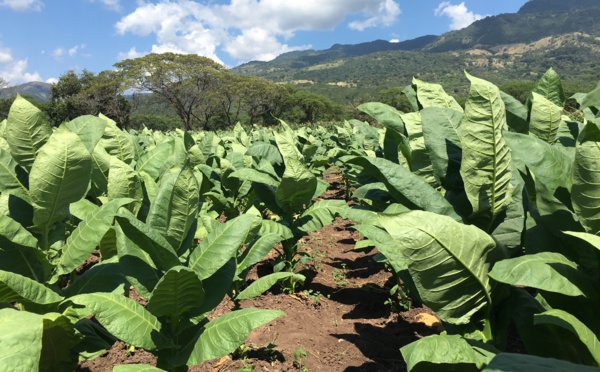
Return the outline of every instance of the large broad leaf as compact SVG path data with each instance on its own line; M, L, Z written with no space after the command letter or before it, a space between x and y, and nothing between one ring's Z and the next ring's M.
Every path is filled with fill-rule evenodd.
M198 315L191 312L199 310L203 303L205 293L202 283L194 271L183 266L179 266L171 269L163 276L154 289L152 296L148 304L147 309L153 314L158 317L166 317L170 319L172 327L176 327L180 317L185 313L192 313L187 316Z
M251 168L243 168L235 171L228 176L233 177L238 179L241 181L247 181L259 183L276 187L278 187L281 182L273 177L273 176L266 172Z
M510 150L501 133L506 127L505 107L497 87L487 81L466 75L472 83L461 126L462 161L460 173L463 179L467 196L472 205L474 222L483 229L487 231L499 215L505 211L511 200L513 186L509 183L512 176Z
M357 109L369 115L387 128L393 129L396 133L405 134L406 132L404 124L400 116L401 112L390 106L383 103L375 102L370 102L359 105Z
M435 176L446 190L456 190L462 188L462 180L460 176L460 167L462 156L462 149L459 136L462 113L456 110L448 108L431 107L421 110L422 126L423 134L426 148L433 168L433 172Z
M65 129L59 129L52 134L47 142L39 151L36 159L32 166L29 179L29 185L34 211L34 217L33 221L36 226L43 229L47 229L55 223L67 217L69 204L77 201L85 196L89 185L91 170L91 155L77 135Z
M279 282L286 280L292 281L296 283L303 283L306 279L304 275L287 272L280 272L274 273L261 277L237 295L235 299L240 300L250 299L258 296L262 294L268 290L274 285Z
M573 207L580 218L580 221L588 233L596 234L600 234L600 188L597 187L600 182L600 164L598 160L600 157L600 122L588 122L578 139L577 144L575 160L573 171L573 184L571 192L571 196L573 203Z
M18 94L10 109L6 124L5 137L9 145L12 156L25 170L30 171L37 156L37 153L46 142L52 133L52 128L44 113L19 95Z
M278 233L266 233L258 238L245 250L237 267L236 274L239 275L257 263L273 249L276 243L280 242L282 238Z
M67 317L56 313L50 313L43 316L43 326L44 328L42 342L42 350L39 363L40 371L46 371L50 372L57 371L70 371L76 369L78 362L78 355L74 348L81 341L81 337L76 332L75 327Z
M531 92L538 94L542 96L559 107L563 107L564 103L566 99L563 89L561 81L559 76L551 67L542 77L537 83Z
M536 288L551 292L559 293L568 296L578 296L595 297L595 291L590 278L580 270L579 266L562 255L558 253L548 252L541 252L543 253L531 254L498 262L489 274L496 281L508 284Z
M162 346L168 346L166 338L160 333L161 329L161 325L157 318L148 311L141 305L133 300L120 295L109 293L95 293L78 295L68 299L76 304L85 306L95 317L95 319L113 335L129 344L149 350L154 350Z
M0 271L0 302L30 302L43 305L56 304L63 300L63 297L46 286L31 279L11 272L4 271Z
M3 370L8 371L15 371L32 372L39 371L39 364L42 347L43 323L43 318L38 315L22 311L18 311L11 309L0 309L0 365Z
M385 230L376 226L368 224L364 224L353 227L372 242L374 243L377 248L385 257L396 273L399 273L407 269L407 260L400 247L396 243L393 237Z
M295 222L294 225L295 228L306 233L318 230L330 224L335 220L336 216L343 216L344 212L349 208L344 200L329 199L331 200L322 200L315 203L305 210Z
M286 213L290 214L302 210L304 206L309 205L318 185L318 181L314 174L301 162L293 158L285 159L285 169L282 180L277 189L275 195L277 203L283 210Z
M80 138L90 153L93 153L96 146L104 134L106 125L106 121L98 117L90 115L83 115L72 120L64 124L68 127L70 131L77 134Z
M505 105L506 111L506 118L508 127L514 131L520 133L527 134L529 133L528 114L528 110L526 106L518 100L505 92L501 91L500 94L503 101Z
M441 85L437 84L429 83L413 78L412 85L416 87L418 101L423 108L432 107L450 108L461 112L464 111L454 98L446 93Z
M126 198L111 201L99 208L87 219L81 222L68 238L65 246L62 250L62 255L58 264L56 275L69 274L77 267L92 253L108 230L112 225L114 217L119 209L134 200Z
M256 141L250 146L246 152L246 154L257 158L258 159L264 159L268 161L274 165L279 164L283 164L283 159L277 147L273 144L260 141Z
M296 146L296 139L294 133L290 127L284 122L280 120L281 131L274 132L275 139L278 148L287 167L287 161L293 159L300 162L305 161L303 156Z
M421 298L426 305L436 312L441 319L451 324L467 324L477 311L490 311L492 303L492 284L488 276L489 269L498 260L504 256L491 237L481 230L474 226L463 225L448 217L421 211L412 211L396 216L380 216L381 224L395 240L408 260L408 268L414 280Z
M567 176L571 174L573 160L564 152L560 150L560 146L553 146L535 137L516 133L505 132L504 136L514 155L513 160L523 174L527 172L526 166L535 177L535 195L536 205L543 222L550 227L551 232L563 230L576 230L581 228L570 209L571 203L571 177Z
M434 176L433 172L432 163L427 151L423 131L422 118L420 113L409 113L407 114L402 114L401 117L405 124L408 135L411 152L410 168L412 172L419 176L424 178L428 183L434 187L440 186L438 182Z
M222 225L220 225L208 235L192 253L189 260L189 267L194 270L200 279L203 280L211 276L225 264L229 261L245 241L251 228L254 224L256 216L244 214Z
M43 283L48 272L48 263L46 258L42 251L37 248L37 239L27 230L21 225L8 216L0 215L0 270L10 271L22 275Z
M159 144L151 150L146 152L141 155L139 160L136 165L136 169L139 173L143 171L149 175L155 180L159 178L160 172L168 158L174 154L174 141L167 141Z
M571 314L559 309L553 309L534 316L534 324L538 325L539 324L551 325L566 329L576 335L579 339L587 348L589 352L594 359L597 366L600 366L600 342L595 334L583 323Z
M104 134L99 142L99 146L104 148L108 154L114 156L118 159L127 164L131 164L135 157L135 147L128 133L119 129L114 121L100 114L100 118L106 122Z
M277 318L285 315L284 312L276 310L267 310L250 308L228 313L212 321L206 325L199 338L193 343L185 347L181 354L189 356L186 364L191 365L195 365L207 360L216 359L228 354L237 349L245 340L253 329L270 322Z
M343 161L361 166L365 171L374 176L380 181L384 183L390 192L398 202L411 209L421 209L432 212L449 216L457 220L461 220L461 218L454 210L447 200L443 197L441 193L432 187L423 179L415 175L405 168L388 160L380 158L360 157L346 158Z
M532 92L532 106L530 116L529 130L532 134L546 142L552 144L556 142L559 128L562 123L562 107L557 105L536 92Z
M127 215L118 215L117 221L125 236L126 243L130 249L138 249L148 253L152 259L162 270L166 271L171 268L179 265L179 260L176 252L164 237L157 231L150 226L136 219L135 217Z
M99 196L108 194L108 180L112 157L100 146L96 146L92 155L92 170L91 175L93 191Z
M431 335L409 344L400 349L406 363L408 372L414 369L419 371L423 370L450 370L476 371L488 363L488 359L476 350L460 335Z
M569 362L552 358L546 358L530 355L510 353L501 353L494 357L483 371L488 372L561 372L566 371L593 372L598 370L597 368Z
M118 288L120 294L124 293L126 288L130 285L127 281L123 273L116 257L97 264L87 270L80 276L74 279L67 288L63 289L63 293L68 297L80 294L102 292L116 292Z
M161 184L153 204L151 205L148 217L148 224L162 232L173 247L177 252L182 247L192 226L194 226L198 215L198 206L200 189L192 168L188 163L171 182L165 182Z
M124 162L113 156L110 162L110 171L108 177L107 192L109 200L113 200L121 198L131 198L137 202L132 204L127 208L136 215L140 208L143 197L143 190L141 186L141 180L133 168Z
M27 181L25 173L12 156L6 149L0 148L0 192L5 193L17 193L16 195L28 198L29 192L25 185Z
M284 240L290 239L293 237L293 233L290 228L283 224L275 221L267 220L262 220L262 225L258 235L265 235L271 233L279 235L283 241Z

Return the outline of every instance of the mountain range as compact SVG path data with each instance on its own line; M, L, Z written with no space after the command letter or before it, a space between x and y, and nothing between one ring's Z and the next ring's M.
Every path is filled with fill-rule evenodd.
M600 10L600 0L530 0L518 12L486 17L461 30L448 32L440 36L428 35L400 42L380 40L352 45L336 44L325 50L308 50L285 53L268 62L253 61L231 69L237 73L262 77L275 82L296 85L310 91L322 94L339 103L346 103L377 97L379 91L394 87L403 87L411 83L413 77L442 84L448 92L457 96L466 96L468 84L463 71L491 81L498 85L514 81L535 80L551 67L559 73L565 85L573 91L590 90L600 78ZM50 84L34 82L0 90L0 98L12 97L17 93L31 96L42 102L50 100Z
M490 80L498 85L512 81L535 80L551 67L559 73L564 83L574 90L591 89L600 78L600 71L597 67L600 48L600 8L600 0L531 0L516 13L508 13L484 18L463 29L449 32L439 36L430 35L396 43L381 40L353 45L335 45L326 50L309 50L286 53L269 62L250 62L232 69L237 73L259 76L277 82L297 85L311 91L323 94L341 103L357 100L366 95L375 96L377 92L390 87L403 87L411 83L413 77L432 82L440 83L452 94L465 96L469 84L462 71Z

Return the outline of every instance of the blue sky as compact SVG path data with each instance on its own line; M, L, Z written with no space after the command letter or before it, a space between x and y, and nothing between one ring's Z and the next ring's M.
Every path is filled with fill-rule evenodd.
M12 84L34 81L53 82L70 69L79 72L85 69L95 73L111 69L114 63L127 58L136 58L152 52L194 53L210 57L230 67L252 60L269 60L284 52L305 49L326 49L335 43L352 44L380 39L401 41L429 34L439 34L464 27L485 16L516 12L528 0L475 0L453 1L428 0L201 0L0 0L0 77Z

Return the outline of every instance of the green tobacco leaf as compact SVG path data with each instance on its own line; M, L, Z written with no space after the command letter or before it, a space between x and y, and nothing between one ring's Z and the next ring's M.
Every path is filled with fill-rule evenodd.
M110 165L112 157L100 146L96 146L92 155L92 174L91 172L92 186L94 187L94 191L99 195L106 195L108 192L108 177L110 169Z
M511 200L512 188L510 181L512 176L510 150L501 133L506 127L505 107L497 87L487 81L466 75L472 83L461 126L462 161L460 171L464 184L467 196L472 205L474 222L483 229L487 231L499 215L505 211Z
M287 272L280 272L274 273L261 277L237 295L235 299L240 300L250 299L258 296L262 294L268 290L274 285L279 282L286 280L290 280L296 283L302 284L306 279L304 275Z
M96 264L86 271L80 276L73 280L71 284L63 290L66 297L74 296L80 294L102 292L112 292L119 288L124 289L119 293L124 293L125 288L129 285L116 258Z
M425 179L428 183L434 187L438 187L439 183L434 176L432 162L428 154L425 143L421 113L418 112L414 113L403 114L401 115L402 119L405 124L408 135L411 152L410 168L413 173Z
M25 173L12 156L6 149L0 148L0 192L4 193L7 192L12 193L17 192L28 197L29 192L24 183L26 180L24 175L19 175Z
M90 115L83 115L63 124L68 127L70 131L78 135L90 153L93 153L96 146L104 134L106 125L106 121L98 117Z
M62 255L59 261L56 275L68 274L84 262L87 257L92 253L108 230L111 226L115 215L120 208L133 201L132 199L124 198L113 200L97 209L89 218L81 222L68 238L65 246L62 250Z
M175 325L181 316L185 313L199 310L203 303L204 296L205 292L202 283L194 271L182 266L178 266L169 270L157 284L148 303L147 308L151 313L158 317L164 316L171 319L171 324ZM192 316L198 314L188 314Z
M564 231L564 233L578 238L587 242L593 246L597 249L600 250L600 236L592 234L580 232Z
M47 229L55 223L67 217L69 204L77 201L84 197L87 192L91 171L91 156L77 135L65 129L59 129L52 134L47 142L39 151L36 159L32 166L29 178L29 185L34 212L33 223L40 228Z
M483 371L488 372L561 372L566 371L593 372L598 370L597 368L555 359L551 358L545 358L532 355L509 353L499 353L492 360Z
M165 238L157 231L150 226L138 220L134 216L121 215L117 215L117 221L124 234L126 244L133 250L139 250L148 254L158 267L165 271L180 264L177 254Z
M270 143L260 141L256 141L250 146L246 152L246 154L254 157L258 159L264 159L268 161L274 165L279 164L283 164L283 159L277 147Z
M343 159L343 161L363 167L365 171L374 176L380 181L384 183L390 192L398 202L411 209L421 209L432 212L449 216L457 220L461 220L461 218L441 193L432 187L423 179L415 175L405 168L382 158L358 157Z
M417 371L426 370L468 371L481 369L488 362L487 358L474 349L461 335L432 335L420 339L405 346L400 349L406 363L408 372L414 369Z
M285 240L290 239L294 236L290 228L286 226L281 223L269 220L262 220L262 225L258 235L265 235L271 233L278 234L281 238L281 240Z
M339 200L331 199L329 200L321 200L313 204L301 214L294 224L295 228L306 233L318 230L325 226L330 225L335 220L336 216L342 216L348 208L348 206L344 200Z
M405 95L409 102L411 106L413 111L418 111L423 107L419 107L419 105L417 97L416 86L411 85L407 85L401 92Z
M578 265L568 259L559 253L547 252L541 252L543 253L531 254L498 262L489 274L496 281L508 284L536 288L543 290L562 294L568 296L579 296L594 297L595 291L591 283L591 279L580 270Z
M131 198L137 202L131 204L128 208L132 213L137 214L140 208L143 197L143 191L141 185L141 180L133 168L124 162L113 156L110 162L110 169L108 177L107 194L109 200L113 200L123 198Z
M149 175L156 181L160 176L160 172L168 158L174 154L174 141L167 141L159 144L151 150L146 152L141 155L139 160L136 165L136 171L139 173L143 171Z
M284 312L276 310L266 310L250 308L228 313L212 321L206 325L199 338L192 344L185 347L182 353L189 355L186 365L195 365L207 360L217 359L234 351L243 343L253 329L270 322L277 318L285 315Z
M43 318L36 314L10 309L0 309L0 346L0 365L3 370L8 371L15 371L32 372L39 371L39 363L42 350Z
M396 273L400 272L407 269L407 259L390 234L385 230L376 226L368 224L354 226L354 228L375 244L377 248L386 258Z
M553 309L534 316L534 324L538 325L539 324L553 325L567 330L575 334L586 347L596 362L596 366L600 366L600 342L595 334L583 323L572 315L560 309Z
M71 371L76 369L78 362L78 356L74 348L81 340L81 337L77 334L73 323L65 316L55 313L48 313L43 316L43 326L44 328L42 342L42 350L39 363L40 368L39 371L46 371L50 372L59 371Z
M148 225L164 233L166 238L177 252L181 248L191 228L195 224L198 214L198 208L200 189L197 180L194 175L193 170L188 163L171 182L167 182L161 183L154 202L151 206L148 217Z
M518 100L510 95L500 90L501 97L505 105L506 111L506 118L508 127L516 132L524 134L529 134L528 114L528 110L526 106Z
M236 274L241 274L245 270L251 267L257 263L271 251L277 243L281 241L282 237L278 234L274 233L266 233L258 238L255 242L244 251L243 257L236 270Z
M556 142L559 128L562 122L562 107L557 105L536 92L532 92L532 106L530 116L529 130L532 134L546 142L552 144Z
M526 172L525 168L520 166L519 163L525 165L535 177L535 187L536 205L545 223L549 225L555 231L566 230L577 230L579 225L570 209L571 203L571 177L565 176L571 174L573 161L566 153L560 150L560 146L553 146L535 137L516 133L505 132L504 135L513 155L513 161L519 168L521 172Z
M240 181L244 180L252 182L260 183L271 186L278 187L280 182L267 173L256 169L250 168L243 168L237 170L230 174L230 176L239 179Z
M6 126L5 137L9 145L12 156L22 168L30 172L37 155L37 153L50 137L52 133L52 128L44 113L19 95L18 94L9 111Z
M464 225L448 217L421 211L412 211L395 216L380 216L381 224L395 240L406 257L409 271L415 282L422 301L429 307L444 321L454 324L467 324L473 314L481 310L490 311L492 303L492 284L488 276L489 269L498 260L503 258L493 239L483 231L474 226Z
M573 184L571 192L571 198L573 203L573 207L586 231L593 234L600 234L600 188L597 187L600 182L600 165L597 160L600 156L600 122L588 122L578 138L577 143L575 159L573 170Z
M393 129L396 133L405 134L406 132L404 124L400 116L401 112L390 106L383 103L375 102L370 102L359 105L357 109L369 115L387 128Z
M161 325L156 317L149 312L141 305L133 300L120 295L109 293L95 293L78 295L68 299L76 304L85 306L94 315L96 320L110 332L114 336L129 344L148 350L153 350L169 344L164 336L160 333Z
M244 243L249 232L254 223L256 216L244 214L221 225L210 233L195 249L192 253L189 260L189 267L194 270L200 279L204 280L212 275L225 264L226 264L235 253Z
M542 77L537 83L531 92L538 94L542 96L559 107L563 107L566 97L564 93L561 81L559 76L551 67Z
M428 83L415 78L412 79L413 86L416 86L417 93L417 97L421 106L424 108L431 107L435 107L450 108L462 112L463 110L454 98L446 93L441 85L437 84Z
M104 120L106 123L104 134L99 142L99 146L105 149L108 154L116 157L116 158L129 165L135 158L135 149L132 141L128 133L119 129L114 121L100 114L100 118Z
M313 173L302 163L294 158L285 159L286 167L281 182L277 188L275 195L278 206L282 208L285 213L293 213L302 210L305 205L309 205L317 187L318 183L317 179Z
M55 304L61 302L64 298L60 295L44 285L31 279L15 273L4 271L0 271L0 302L30 302L43 305Z
M433 107L423 109L421 112L423 134L426 148L432 164L434 174L444 188L448 190L454 190L462 188L462 180L460 176L460 167L462 156L462 149L459 136L461 119L463 114L457 110L446 108Z
M10 271L22 275L40 282L44 282L48 269L48 263L46 258L42 251L37 248L37 239L27 230L22 225L5 215L0 215L0 270Z
M287 167L287 162L292 159L302 163L305 159L296 146L296 139L293 130L284 122L280 120L280 125L283 130L274 132L275 141L283 159Z

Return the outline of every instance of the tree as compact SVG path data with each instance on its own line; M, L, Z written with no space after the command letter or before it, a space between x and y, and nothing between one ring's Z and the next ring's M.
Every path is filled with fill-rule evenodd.
M58 82L51 86L51 100L50 115L55 124L59 124L82 115L97 115L101 113L114 120L121 127L126 126L132 107L122 94L122 85L119 75L113 71L102 71L97 76L85 70L79 76L73 71L69 71L60 77Z
M186 55L171 53L156 54L152 53L140 58L123 60L114 65L122 76L126 87L152 93L171 106L183 121L186 130L193 130L195 122L201 122L206 130L215 106L209 106L210 100L215 98L210 95L212 87L216 85L222 74L227 73L225 67L208 58L196 55Z

